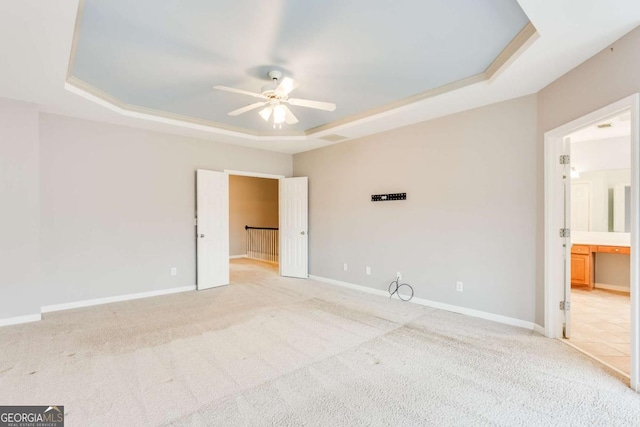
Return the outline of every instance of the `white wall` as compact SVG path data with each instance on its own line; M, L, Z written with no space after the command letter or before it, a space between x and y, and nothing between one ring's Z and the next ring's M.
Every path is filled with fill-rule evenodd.
M402 272L404 280L414 286L417 297L507 316L533 322L536 269L536 96L529 96L300 154L294 155L294 176L309 176L310 212L309 238L311 274L385 290L397 271ZM407 201L371 203L370 194L407 191ZM455 292L458 279L464 283L464 293ZM372 266L372 275L365 276L366 265ZM343 262L348 264L348 272L342 271Z
M200 140L47 114L42 114L40 120L42 263L47 305L140 292L195 285L195 169L223 170L227 169L291 175L291 155L221 144ZM171 267L177 267L177 277L170 275Z
M245 176L229 175L229 191L230 199L229 203L230 217L230 256L246 255L246 243L247 231L243 228L247 225L255 227L278 227L279 219L278 194L278 180Z
M538 192L537 196L538 216L538 258L536 304L536 323L544 325L544 189L543 185L544 173L543 151L544 147L544 133L555 128L640 91L640 28L636 28L604 50L549 85L538 93Z
M0 319L39 313L39 291L38 285L39 273L39 195L38 110L32 105L0 99Z
M0 319L40 313L40 306L195 285L195 232L193 222L195 210L195 170L199 168L214 170L232 169L290 176L292 172L292 155L271 152L47 114L42 114L32 105L0 99L0 194L2 202L0 229L0 257L2 264L0 279ZM176 278L170 275L171 266L179 269Z

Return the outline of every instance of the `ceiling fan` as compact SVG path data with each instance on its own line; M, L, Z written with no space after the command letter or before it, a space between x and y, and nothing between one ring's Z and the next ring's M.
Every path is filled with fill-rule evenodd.
M298 123L298 119L285 104L311 108L327 111L334 111L337 107L333 103L294 98L289 98L288 95L299 86L299 82L287 76L281 80L282 75L281 71L273 70L267 74L272 80L271 84L262 87L261 93L257 93L224 86L214 86L214 89L251 96L263 100L227 113L231 116L236 116L261 107L265 107L258 113L267 123L271 117L274 129L277 126L281 128L283 121L290 125Z

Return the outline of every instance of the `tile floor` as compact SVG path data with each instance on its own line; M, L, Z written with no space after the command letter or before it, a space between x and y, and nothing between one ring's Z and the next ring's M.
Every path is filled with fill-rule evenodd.
M572 287L571 304L571 335L569 342L584 351L628 375L630 370L630 300L628 294L597 289L590 291Z

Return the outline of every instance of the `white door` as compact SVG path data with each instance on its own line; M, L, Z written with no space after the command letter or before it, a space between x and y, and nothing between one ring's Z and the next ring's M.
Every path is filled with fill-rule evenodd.
M563 332L564 338L570 338L570 311L565 308L570 307L571 295L571 242L570 233L564 237L560 237L561 244L564 245L564 300L565 304L564 315L564 325ZM572 225L571 221L572 217L571 181L570 180L570 165L567 161L562 168L562 176L564 196L564 229L571 229ZM562 153L567 156L570 156L570 138L564 138L562 146Z
M228 173L205 170L197 170L196 186L197 198L197 289L201 290L229 284L229 194Z
M579 231L590 231L591 189L591 184L587 182L581 183L571 183L571 216L570 227L572 232Z
M279 259L280 275L285 276L303 278L308 278L308 177L298 177L296 178L284 178L279 180L279 215L280 249Z

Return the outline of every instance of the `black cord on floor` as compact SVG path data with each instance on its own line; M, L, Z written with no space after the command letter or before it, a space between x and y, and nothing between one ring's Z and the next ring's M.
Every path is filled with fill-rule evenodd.
M399 282L399 278L398 278L390 283L389 287L390 299L395 293L401 301L409 301L413 298L414 294L413 288L408 284L405 283L401 284Z

